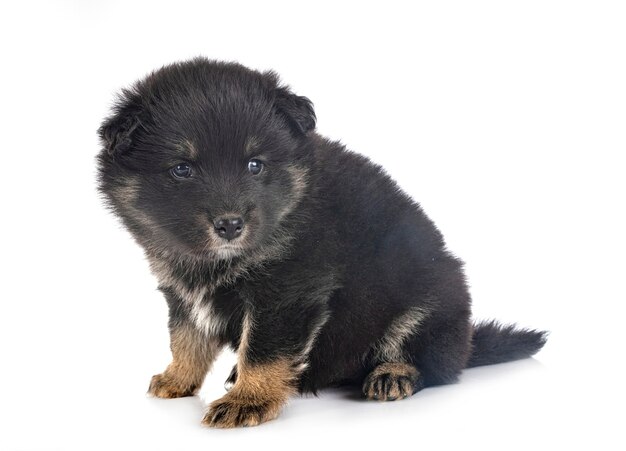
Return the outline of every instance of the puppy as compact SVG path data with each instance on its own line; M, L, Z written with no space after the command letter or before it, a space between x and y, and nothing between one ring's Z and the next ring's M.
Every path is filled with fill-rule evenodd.
M366 399L388 401L407 398L425 387L455 382L463 368L524 358L537 352L545 343L545 333L490 322L473 325L470 319L470 300L461 261L446 250L442 235L416 202L403 192L380 166L315 133L316 118L311 101L290 91L273 72L258 72L239 65L200 58L163 67L123 91L111 114L98 130L103 147L98 156L99 189L107 203L143 249L168 304L172 361L164 372L153 377L148 392L163 399L195 395L223 346L230 346L239 356L228 382L233 388L210 406L202 422L215 427L253 426L275 418L291 395L339 385L358 385Z

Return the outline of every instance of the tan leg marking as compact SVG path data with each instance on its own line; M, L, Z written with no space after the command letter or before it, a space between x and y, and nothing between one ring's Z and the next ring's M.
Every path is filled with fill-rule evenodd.
M367 399L386 401L391 401L408 397L417 391L420 374L418 370L412 365L405 363L384 363L377 366L365 379L363 386L363 393Z
M171 348L173 360L163 373L153 376L149 388L148 393L160 398L176 398L194 395L200 388L205 377L213 362L219 353L221 347L216 340L200 333L192 325L183 325L171 332Z
M276 418L289 397L295 392L296 373L291 362L285 359L281 359L271 363L256 365L250 365L240 361L238 368L237 380L231 390L223 397L211 403L209 410L203 419L203 423L212 427L225 428L244 426L254 426Z

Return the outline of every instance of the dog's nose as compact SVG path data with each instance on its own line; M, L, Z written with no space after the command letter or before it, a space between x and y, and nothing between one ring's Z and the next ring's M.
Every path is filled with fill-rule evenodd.
M220 217L222 218L217 218L214 222L215 229L218 235L224 238L229 241L233 240L241 235L244 225L243 219L239 217Z

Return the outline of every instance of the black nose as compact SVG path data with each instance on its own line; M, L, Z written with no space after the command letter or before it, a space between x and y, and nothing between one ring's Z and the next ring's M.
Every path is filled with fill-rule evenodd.
M224 238L229 241L234 239L241 235L244 226L244 222L242 218L238 217L223 217L215 220L214 223L215 229L219 236Z

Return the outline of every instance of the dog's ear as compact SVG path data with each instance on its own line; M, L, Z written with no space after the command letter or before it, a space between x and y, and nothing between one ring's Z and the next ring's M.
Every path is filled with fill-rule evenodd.
M315 128L316 122L316 116L314 111L313 104L307 97L295 95L286 87L277 87L275 90L275 106L277 110L287 121L293 130L299 134L305 134L309 131Z
M120 155L130 148L132 144L133 133L141 123L140 120L141 109L140 104L131 97L128 92L124 92L118 102L113 109L113 114L106 119L104 121L98 130L98 134L105 149L110 156L113 157Z

